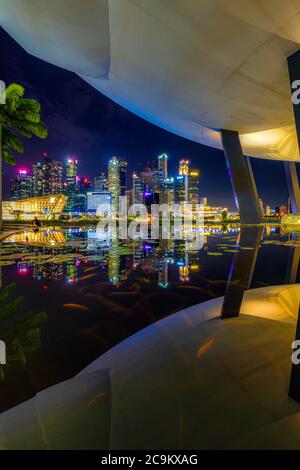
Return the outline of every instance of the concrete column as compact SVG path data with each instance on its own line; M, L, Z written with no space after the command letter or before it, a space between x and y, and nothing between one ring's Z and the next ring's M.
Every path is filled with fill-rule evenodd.
M284 162L284 166L289 194L291 206L291 210L292 214L300 214L300 191L298 177L296 168L296 164L293 162Z
M293 214L300 214L300 194L298 178L295 163L289 162L285 162L284 165L287 181L289 194L291 202L291 210ZM288 66L289 72L290 82L291 98L293 93L299 88L300 73L300 50L288 57ZM294 116L299 148L300 150L300 104L293 103ZM292 84L297 81L298 81L296 88ZM296 96L299 98L299 95Z
M222 319L235 317L239 316L241 304L243 299L244 291L251 287L252 278L255 266L259 247L262 235L263 227L254 226L250 227L243 227L242 225L238 241L238 245L236 248L236 252L234 255L224 297L221 314Z
M290 81L290 85L291 95L295 90L299 88L299 85L298 83L296 88L292 87L293 82L298 81L299 84L300 77L300 50L299 50L293 54L289 57L288 58L288 65ZM298 140L298 144L299 148L300 140L300 102L299 104L293 103L293 106L295 122Z
M300 364L298 364L292 363L291 370L289 389L289 397L296 401L296 402L300 403ZM300 339L300 309L299 307L298 313L297 324L296 328L295 341L299 341Z
M289 251L287 264L285 278L285 284L293 284L297 283L298 273L300 258L300 246L296 245L294 246L289 247ZM292 241L300 242L300 234L298 233L292 233L290 239Z
M262 220L262 216L256 187L251 167L250 160L244 157L238 133L235 131L221 130L221 137L229 174L235 197L236 202L240 215L241 224L259 224Z

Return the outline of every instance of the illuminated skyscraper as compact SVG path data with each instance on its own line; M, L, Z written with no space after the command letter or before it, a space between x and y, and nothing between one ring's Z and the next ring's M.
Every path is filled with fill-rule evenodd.
M76 194L78 190L78 183L79 179L77 173L78 175L78 161L72 158L69 158L66 163L66 188L65 188L68 199L65 210L68 211L74 211L76 204Z
M174 201L176 204L187 202L186 185L186 180L187 176L182 175L175 177Z
M143 182L144 186L144 191L149 192L151 192L153 188L153 171L147 164L144 171L140 173L140 176Z
M42 196L43 194L43 176L42 163L40 162L35 162L32 164L32 168L33 190L33 196Z
M33 192L33 196L43 196L49 194L63 193L63 168L61 162L52 160L46 156L42 162L34 162L32 166L32 176Z
M143 179L134 172L132 175L132 179L133 193L132 197L134 205L135 204L143 204L144 184Z
M52 161L47 162L50 168L50 193L53 194L62 193L63 189L63 167L61 162L52 160Z
M127 163L126 161L122 159L118 159L119 175L120 191L120 195L123 196L125 195L125 192L127 188Z
M163 190L164 189L164 185L165 179L164 173L162 170L158 169L159 170L153 170L152 181L152 188L153 192L159 192Z
M158 156L158 170L162 172L164 180L168 178L168 158L167 154L164 153L164 154Z
M111 192L112 207L113 211L118 212L119 205L120 187L120 179L118 159L115 157L111 157L113 158L109 161L108 168L108 187L110 194Z
M76 179L78 171L78 161L74 159L68 159L66 163L66 177L67 189L69 189L74 188L74 187L76 183Z
M188 182L188 199L189 203L195 204L199 204L199 190L200 174L200 170L196 169L192 169L189 171Z
M11 200L14 200L30 198L33 196L33 190L32 177L26 169L19 169L17 175L15 179L11 181Z
M181 159L179 163L179 175L182 176L182 175L187 176L189 175L189 160L185 159Z
M77 177L77 179L76 186L74 194L74 203L73 210L80 213L82 212L86 212L87 210L87 193L92 191L92 183L85 177Z
M106 174L102 172L97 176L94 179L94 190L98 192L103 192L108 191L108 180Z
M174 196L175 182L173 177L165 179L164 184L164 189L162 193L161 192L160 202L163 203L170 204L174 203Z

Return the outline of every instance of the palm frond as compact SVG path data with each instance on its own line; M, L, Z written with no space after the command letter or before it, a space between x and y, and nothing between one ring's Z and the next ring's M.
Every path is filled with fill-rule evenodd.
M2 157L4 162L12 166L14 166L16 163L15 159L9 147L5 145L3 145L2 152Z
M43 139L47 137L48 133L46 126L41 122L32 125L31 130L32 134L39 138Z
M45 139L48 134L46 126L41 120L40 112L42 108L36 99L24 98L25 91L24 87L16 83L11 83L6 89L6 103L0 106L0 125L2 128L2 136L0 136L3 146L3 160L10 165L15 165L15 160L12 151L22 153L24 150L22 142L19 135L28 138L34 136Z
M24 152L24 148L21 139L11 130L7 128L4 128L2 132L2 139L3 145L5 145L9 147L15 151L19 153L23 153Z
M15 111L17 108L21 98L22 98L25 92L25 90L23 86L19 84L13 83L11 83L6 89L6 102L5 106L11 111Z
M8 124L9 128L13 129L18 133L28 138L31 138L32 136L32 131L31 129L33 124L32 123L28 123L28 121L20 121L17 119L11 119Z
M41 109L41 105L39 104L37 100L28 98L22 98L22 102L21 105L26 111L30 111L36 113L40 113Z

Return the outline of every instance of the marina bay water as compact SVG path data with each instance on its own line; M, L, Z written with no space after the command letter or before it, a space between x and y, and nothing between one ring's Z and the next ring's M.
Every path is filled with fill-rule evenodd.
M184 240L107 240L99 239L95 228L50 228L19 233L5 240L0 248L1 283L7 290L5 313L0 319L0 340L5 341L7 354L6 364L0 365L0 412L8 409L35 395L38 391L71 377L95 359L118 343L163 317L204 301L224 295L240 256L244 257L249 266L247 281L243 280L242 291L250 288L294 282L298 281L298 275L289 268L300 247L297 234L284 231L280 226L264 226L255 238L255 247L249 237L249 246L243 242L239 226L220 226L204 227L204 243L200 250L188 250Z

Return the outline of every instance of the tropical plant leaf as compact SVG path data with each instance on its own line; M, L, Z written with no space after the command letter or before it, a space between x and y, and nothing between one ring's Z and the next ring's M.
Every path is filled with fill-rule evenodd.
M11 147L11 148L19 153L23 153L24 152L24 148L21 139L12 131L10 129L4 128L2 132L2 139L3 145Z
M41 109L41 105L34 99L27 98L23 98L22 101L22 109L23 107L26 111L30 111L34 113L40 113Z
M47 137L48 133L46 126L41 122L37 123L39 124L35 124L33 125L31 130L32 132L35 136L43 139Z
M15 159L11 151L8 146L4 145L3 144L2 153L2 157L4 162L12 166L14 166L16 163Z
M21 154L24 150L23 145L19 135L28 138L34 136L45 139L48 135L46 126L42 123L40 114L41 108L40 104L34 99L24 97L25 90L22 85L15 83L11 83L6 89L6 103L0 107L0 124L2 128L2 132L0 136L3 145L2 148L3 153L2 157L4 162L10 165L15 165L15 160L13 154L13 150Z
M11 112L16 111L20 102L20 100L23 96L25 92L25 90L23 86L19 84L13 83L11 83L6 89L6 105L4 106L7 106L10 113Z

